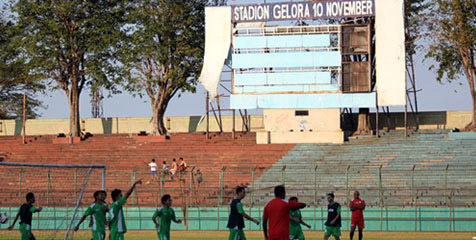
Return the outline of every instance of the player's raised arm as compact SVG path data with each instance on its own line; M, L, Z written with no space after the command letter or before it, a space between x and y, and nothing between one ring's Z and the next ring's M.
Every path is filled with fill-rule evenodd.
M303 203L295 201L289 201L288 204L290 209L301 209L306 207L307 206L306 203Z
M142 182L142 180L139 180L135 182L126 193L124 197L126 198L124 199L129 199L127 198L131 195L135 188L137 184L141 184Z

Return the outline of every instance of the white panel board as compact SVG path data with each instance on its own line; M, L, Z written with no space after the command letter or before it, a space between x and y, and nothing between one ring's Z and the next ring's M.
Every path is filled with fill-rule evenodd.
M228 55L231 44L231 7L227 6L223 7L205 7L205 45L204 62L199 80L210 94L211 99L217 95L218 87L224 63Z
M383 106L402 106L406 104L406 75L405 52L404 17L404 0L376 0L376 21L375 25L376 29L376 77L378 105Z

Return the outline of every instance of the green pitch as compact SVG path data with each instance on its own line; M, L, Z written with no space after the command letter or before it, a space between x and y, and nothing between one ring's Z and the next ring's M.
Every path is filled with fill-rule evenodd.
M436 239L443 240L470 240L476 233L464 232L364 232L364 239L369 240L432 240ZM227 239L228 235L228 231L171 231L171 240L194 240L198 239L209 240ZM136 230L131 230L124 236L128 240L157 239L157 235L155 231L147 230L140 231ZM0 240L13 239L19 239L19 231L12 231L0 230ZM85 230L74 233L74 240L91 240L91 232ZM261 231L245 231L248 240L263 240L263 235ZM306 239L323 239L323 231L305 231ZM51 232L45 231L33 231L38 240L47 239L51 236ZM58 232L55 239L63 239L64 235L64 232ZM347 231L342 231L342 239L349 239ZM354 239L357 239L354 235Z

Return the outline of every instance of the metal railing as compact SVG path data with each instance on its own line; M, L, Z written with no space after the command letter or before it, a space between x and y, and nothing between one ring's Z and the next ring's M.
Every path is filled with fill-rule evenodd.
M247 196L242 202L253 217L260 217L265 203L273 198L273 188L277 185L285 185L288 197L297 196L300 201L308 203L310 207L303 210L304 221L309 221L314 230L321 230L327 204L325 194L329 192L335 192L337 201L343 206L343 227L349 227L350 211L346 207L351 199L353 190L359 190L363 199L367 202L366 224L370 230L388 231L395 230L394 224L403 224L402 231L423 231L431 229L435 231L470 231L469 223L476 223L476 188L474 184L476 177L476 165L435 165L427 166L423 164L394 167L376 166L323 164L311 166L301 165L276 165L271 167L238 167L230 165L225 167L215 166L201 167L203 182L199 184L196 175L198 167L194 166L190 167L184 172L178 173L173 179L168 175L159 172L159 182L148 185L139 186L130 199L125 211L130 229L153 229L149 221L155 207L161 205L159 197L167 193L172 195L177 214L186 220L179 229L212 229L225 230L228 213L228 203L233 199L235 186L247 186ZM43 183L34 191L40 193L50 206L56 202L50 199L65 197L75 192L71 183L71 191L57 191L47 186L52 176L45 172L36 180ZM131 177L130 182L140 179L148 180L151 171L146 167L137 167L128 171L123 169L122 175ZM6 193L15 196L19 193L26 193L22 185L22 171L8 172L10 180L18 176L17 191ZM38 216L37 228L41 230L40 219L71 219L66 210L65 215L49 216ZM68 181L75 181L77 173L72 173ZM14 211L20 202L12 201L14 208L6 211ZM108 181L107 185L113 187L116 183ZM258 230L259 226L250 226L248 228ZM85 207L87 203L83 202L80 207Z

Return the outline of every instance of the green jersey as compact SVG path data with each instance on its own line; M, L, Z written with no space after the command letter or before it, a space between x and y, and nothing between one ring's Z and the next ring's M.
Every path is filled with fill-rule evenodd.
M92 227L92 231L101 232L99 233L104 233L106 230L105 221L106 223L106 214L107 210L103 210L103 208L107 208L107 204L105 203L100 204L96 203L92 203L87 209L84 215L88 216L92 215L93 223Z
M25 203L19 208L18 213L20 216L20 225L19 229L21 233L21 239L24 240L30 240L33 235L31 231L31 229L32 217L33 213L38 209L30 203Z
M33 213L38 209L30 203L25 203L19 208L18 213L19 215L20 213L20 224L25 224L31 226L32 218Z
M161 234L167 234L170 232L170 228L171 222L175 217L175 213L173 209L174 208L172 208L161 207L155 210L153 217L154 219L158 217L159 217L159 225L158 232Z
M123 210L122 206L126 203L126 198L123 196L118 200L111 204L109 211L110 231L112 232L123 233L127 232Z
M290 226L289 224L290 230L290 234L293 235L294 235L301 232L302 231L300 222L297 222L291 219L290 222ZM298 209L294 210L290 210L290 217L296 218L297 219L302 220L302 216L300 210Z

